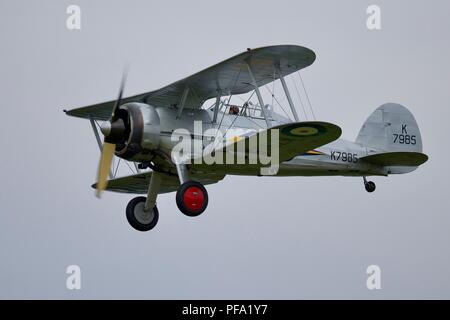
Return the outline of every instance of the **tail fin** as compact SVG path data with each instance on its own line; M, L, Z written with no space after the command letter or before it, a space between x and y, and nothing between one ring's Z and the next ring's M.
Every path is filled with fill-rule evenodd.
M386 166L417 166L427 161L428 157L422 153L422 141L419 128L415 119L411 112L402 105L393 103L386 103L378 108L371 114L363 125L357 137L356 142L367 148L368 156L363 158L366 161Z

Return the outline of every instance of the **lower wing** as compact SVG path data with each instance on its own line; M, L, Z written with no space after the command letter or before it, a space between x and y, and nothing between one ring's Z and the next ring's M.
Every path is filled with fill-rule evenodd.
M107 185L106 190L116 192L122 193L145 194L148 192L148 188L152 174L152 171L142 173L109 180ZM180 184L177 176L167 174L163 174L159 194L168 193L176 191ZM192 180L198 181L205 185L216 183L224 178L224 175L210 174L192 175ZM96 183L91 186L96 189Z

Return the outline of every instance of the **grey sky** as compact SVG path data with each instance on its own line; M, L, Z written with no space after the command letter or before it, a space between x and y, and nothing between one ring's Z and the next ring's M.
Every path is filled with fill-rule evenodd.
M2 122L0 133L2 145L0 199L0 298L403 298L450 298L450 282L448 168L448 140L450 64L449 1L125 1L2 1L0 5L0 75ZM431 160L412 174L372 179L378 184L375 194L366 194L361 178L326 177L320 178L278 178L228 177L220 183L208 187L210 203L205 214L195 219L186 217L177 210L174 193L158 197L159 225L148 234L131 230L123 212L131 196L107 193L100 202L89 185L94 181L99 155L89 122L65 116L61 110L115 98L124 64L131 63L126 91L129 95L156 89L252 47L274 44L298 44L313 49L317 55L317 61L302 73L318 119L335 123L343 128L343 137L354 140L362 124L374 109L385 102L400 102L413 112L421 130L424 148ZM66 6L77 3L82 9L82 30L73 32L66 29ZM67 291L65 268L75 263L82 268L82 291ZM382 9L382 31L369 31L366 27L366 7L377 3ZM382 271L382 290L369 291L366 287L366 266L378 264Z

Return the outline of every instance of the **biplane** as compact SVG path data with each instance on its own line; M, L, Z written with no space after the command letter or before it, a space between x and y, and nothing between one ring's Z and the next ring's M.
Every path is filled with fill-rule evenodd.
M341 128L334 124L322 121L300 121L284 77L312 65L316 56L311 49L294 45L280 45L250 49L188 77L157 90L123 98L125 75L121 82L118 99L66 111L67 115L90 120L101 150L97 181L93 186L98 196L105 190L123 193L146 194L132 199L126 207L126 219L135 230L144 231L152 230L158 222L159 214L156 204L157 196L164 193L176 192L175 200L179 210L187 216L196 217L206 210L209 200L205 185L217 183L227 175L274 176L362 176L365 189L369 192L375 191L375 183L367 180L367 176L384 176L411 172L429 159L422 151L422 142L419 128L412 113L401 104L387 103L377 108L364 123L355 141L340 140ZM275 111L272 105L264 103L260 88L276 80L281 82L293 119ZM111 164L114 156L135 163L136 174L115 178L111 171ZM252 93L256 93L257 103L247 102L240 106L230 104L224 97ZM182 156L174 151L184 136L200 147L200 151L187 152ZM278 161L275 170L263 170L274 165L252 156L265 148L266 156L275 155ZM222 161L192 161L204 157L205 153ZM102 144L97 123L105 139ZM222 160L231 153L232 162ZM205 108L205 101L213 101L212 105Z

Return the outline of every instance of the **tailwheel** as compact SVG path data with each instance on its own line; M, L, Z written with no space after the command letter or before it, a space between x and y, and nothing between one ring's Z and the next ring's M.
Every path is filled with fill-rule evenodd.
M128 204L126 210L126 216L129 223L133 228L139 231L148 231L154 228L158 221L159 217L159 213L156 204L152 209L148 210L144 210L146 201L146 197L136 197L131 200Z
M180 186L177 191L176 198L176 202L178 207L181 212L188 216L193 217L200 215L206 208L208 204L208 194L204 186L200 182L194 181L187 181Z
M375 191L376 187L375 183L372 181L367 181L369 182L365 183L365 188L367 192L371 193Z
M364 175L363 177L363 180L365 188L367 192L371 193L375 191L376 187L375 183L371 181L367 181L367 179Z

